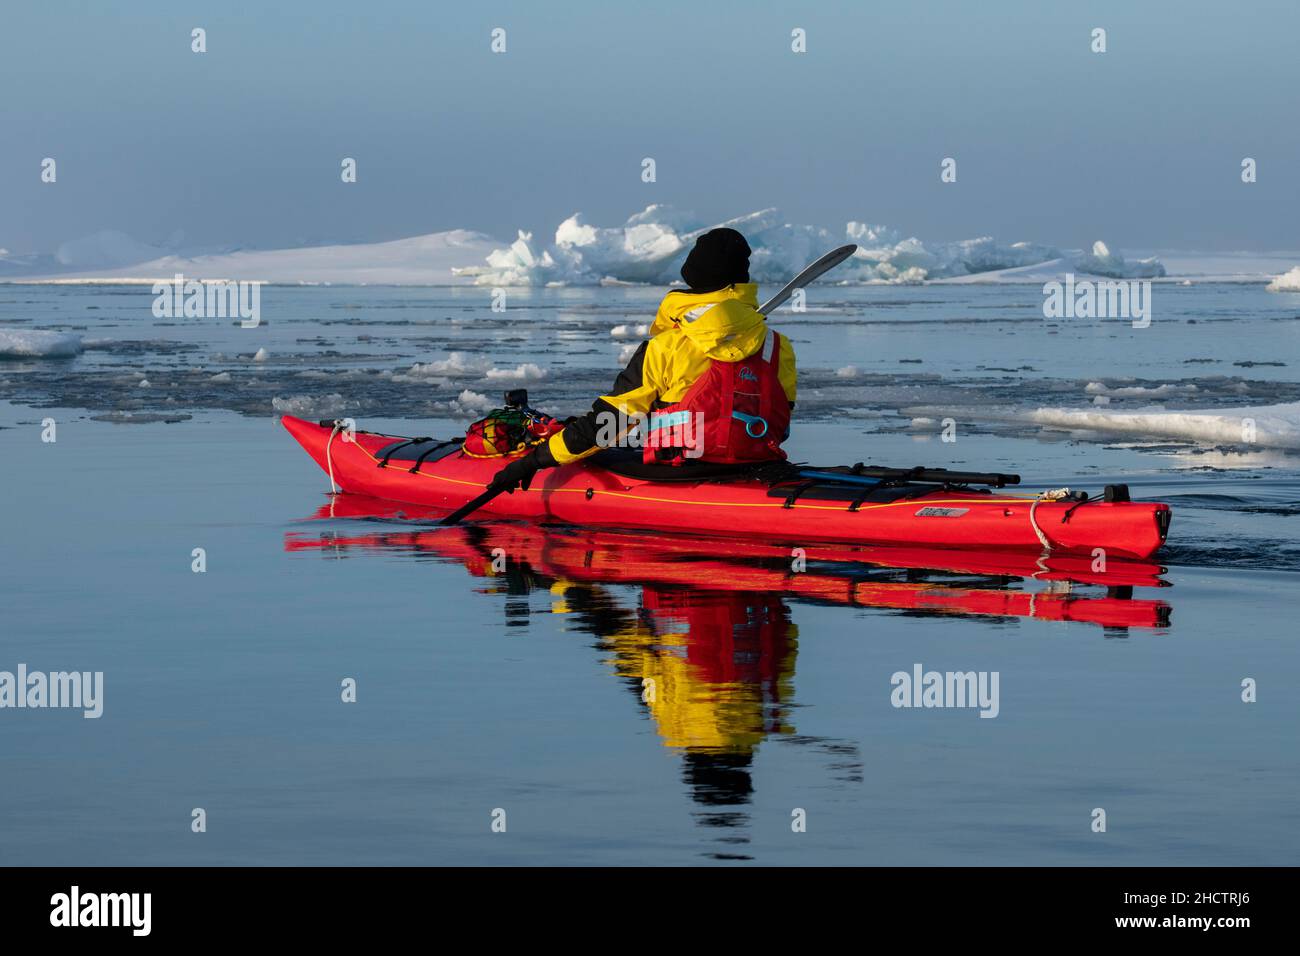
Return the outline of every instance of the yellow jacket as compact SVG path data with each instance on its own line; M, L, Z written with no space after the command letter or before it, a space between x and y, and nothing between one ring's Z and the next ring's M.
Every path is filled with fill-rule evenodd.
M761 350L768 331L765 317L758 312L757 284L737 284L709 293L674 291L665 296L649 331L650 336L615 383L616 393L600 397L589 416L574 421L550 440L548 448L559 465L585 457L600 450L594 443L595 415L612 409L626 416L645 416L655 407L679 401L697 378L709 368L713 359L737 363ZM778 376L790 402L795 403L797 371L794 351L788 339L777 332L780 342Z

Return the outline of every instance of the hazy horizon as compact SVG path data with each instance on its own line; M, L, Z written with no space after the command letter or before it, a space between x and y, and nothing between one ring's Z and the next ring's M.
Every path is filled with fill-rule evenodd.
M109 228L153 244L182 233L187 247L244 243L269 249L313 242L370 242L462 228L508 240L521 228L545 240L575 210L597 225L615 225L651 203L665 203L712 222L775 205L792 221L837 228L857 219L936 241L984 235L1085 249L1099 237L1121 249L1288 250L1298 247L1300 133L1293 120L1300 70L1293 50L1300 10L1279 2L1255 2L1222 12L1209 3L1093 3L1086 10L1013 0L988 8L947 1L885 8L845 3L696 5L670 0L647 10L574 2L558 8L503 2L486 11L400 1L360 8L330 0L237 10L146 0L123 10L69 3L9 4L0 45L0 77L12 93L0 107L0 246L16 254L50 251L60 243ZM1089 52L1092 28L1107 29L1108 53ZM1259 182L1241 183L1242 158L1258 161ZM190 52L193 27L206 28L208 53ZM339 181L344 156L358 161L358 182ZM956 158L958 181L940 183L940 161ZM507 53L489 50L492 28L507 29ZM58 183L40 182L43 158L58 162ZM790 32L806 29L808 53L792 53ZM657 162L657 182L641 182L641 160Z

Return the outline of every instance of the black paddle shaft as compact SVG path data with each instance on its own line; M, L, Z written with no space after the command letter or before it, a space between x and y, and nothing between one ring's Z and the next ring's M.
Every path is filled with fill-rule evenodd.
M995 471L950 471L946 468L882 468L859 462L852 467L840 467L823 468L807 467L804 471L815 472L822 480L833 481L838 474L849 480L859 477L884 481L919 481L924 484L957 485L991 485L995 488L1021 484L1021 475L1003 475Z
M499 490L488 490L481 494L439 521L439 525L445 526L458 524L466 517L502 493L504 489Z
M867 466L860 463L851 468L848 473L865 477L894 481L898 480L931 483L970 484L1000 487L1020 484L1020 476L1015 474L987 473L952 471L940 468L935 469L920 467L905 469Z

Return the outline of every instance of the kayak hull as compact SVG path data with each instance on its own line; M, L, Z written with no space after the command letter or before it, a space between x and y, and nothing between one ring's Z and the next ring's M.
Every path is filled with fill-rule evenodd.
M481 508L481 517L555 521L585 526L670 531L686 529L697 534L755 537L798 544L806 542L862 543L962 549L1002 549L1090 554L1100 548L1108 557L1147 558L1163 545L1169 522L1169 506L1155 502L1038 502L1029 497L970 490L941 490L895 502L865 503L853 511L845 501L798 499L788 506L783 498L769 496L770 485L756 480L658 482L624 476L584 461L540 472L529 490L496 497ZM384 468L379 452L401 438L358 432L350 440L317 423L284 415L281 422L342 491L451 511L478 496L503 462L456 453L412 468L413 462L393 460Z

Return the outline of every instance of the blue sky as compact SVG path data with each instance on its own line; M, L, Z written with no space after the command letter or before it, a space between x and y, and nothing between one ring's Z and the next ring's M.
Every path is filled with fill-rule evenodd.
M716 220L775 204L792 220L840 228L849 219L886 224L927 240L993 235L1078 247L1101 237L1120 248L1293 249L1300 247L1299 3L1290 2L875 2L591 2L459 3L376 0L366 3L5 0L0 33L0 245L16 252L49 250L62 240L107 228L159 242L181 229L187 244L285 245L307 240L380 240L463 226L506 237L523 227L545 237L574 210L610 226L651 202L665 202ZM60 163L57 186L39 183L39 162L50 155ZM339 183L339 161L346 155L359 160L359 183ZM1259 161L1259 183L1243 186L1238 163L1247 155ZM939 162L946 155L958 159L958 183L939 183ZM1109 53L1089 52L1089 30L1107 28ZM190 53L189 30L207 28L209 53ZM489 30L508 30L508 53L489 52ZM809 53L789 52L793 27L807 29ZM658 182L641 182L640 160L657 159Z

